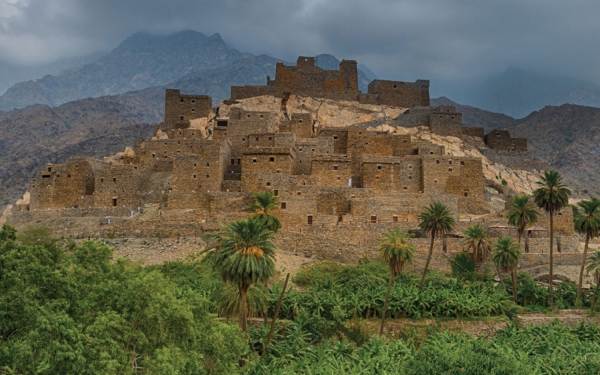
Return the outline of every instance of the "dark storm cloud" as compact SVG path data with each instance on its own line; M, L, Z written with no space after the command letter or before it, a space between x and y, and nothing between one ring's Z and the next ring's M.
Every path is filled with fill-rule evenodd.
M598 36L600 32L600 1L528 0L422 0L402 1L380 0L301 0L295 1L273 0L248 1L228 0L219 1L177 0L0 0L0 59L29 64L53 59L70 54L81 54L100 49L111 49L127 36L139 30L164 33L193 28L208 35L218 31L227 43L240 50L255 53L265 53L291 61L299 54L310 55L326 52L341 58L356 59L370 67L381 76L408 80L426 78L444 83L474 80L504 69L510 65L566 74L600 82Z

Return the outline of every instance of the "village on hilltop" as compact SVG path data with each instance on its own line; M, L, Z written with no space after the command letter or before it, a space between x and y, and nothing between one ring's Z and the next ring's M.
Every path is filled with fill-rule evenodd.
M268 78L265 86L231 87L231 98L214 107L210 96L184 95L174 89L166 90L164 122L155 127L153 139L140 141L124 152L101 160L85 157L69 159L66 164L49 164L30 184L29 194L13 208L8 222L16 226L35 221L49 223L55 218L86 218L85 225L75 229L83 237L99 237L110 233L122 237L196 237L230 220L248 217L244 209L256 191L270 191L277 197L282 227L276 239L280 247L324 259L355 261L365 256L375 256L384 229L395 226L411 229L416 235L416 266L422 265L428 244L427 234L417 231L417 214L434 201L444 202L457 219L457 231L442 238L444 252L435 255L433 268L447 268L449 254L461 251L460 231L475 222L483 223L495 237L516 231L502 220L503 198L528 189L546 166L529 157L526 139L512 138L507 130L493 130L484 135L484 127L462 127L462 113L450 106L430 106L429 81L406 82L375 80L369 84L367 94L358 90L357 65L355 61L342 60L338 70L326 70L316 67L314 57L299 57L295 67L277 63L275 79ZM579 238L574 234L572 212L567 208L555 218L557 264L579 264ZM523 249L522 268L548 264L548 217L543 213L537 226L527 229ZM521 178L511 179L500 171L510 171ZM62 228L53 227L59 235Z

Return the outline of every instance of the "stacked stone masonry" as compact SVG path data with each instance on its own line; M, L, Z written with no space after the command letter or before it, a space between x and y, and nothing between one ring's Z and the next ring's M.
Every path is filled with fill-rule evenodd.
M108 211L125 217L141 208L156 204L162 212L187 212L168 220L162 216L155 222L121 219L119 234L142 233L148 236L190 235L216 229L220 223L248 216L244 209L256 191L271 191L277 197L283 228L278 240L282 246L293 243L295 250L325 258L355 260L365 255L373 255L384 229L397 226L413 229L417 227L418 213L433 201L446 203L455 216L490 214L490 203L484 199L485 183L481 158L451 156L443 146L405 134L377 131L355 124L339 127L316 127L312 113L276 113L231 107L226 116L220 116L210 97L180 94L179 90L166 90L164 122L158 125L152 140L143 140L121 156L102 161L89 158L71 158L64 164L48 164L38 177L31 180L31 202L12 215L15 221L30 219L35 211L80 212L82 216ZM461 113L448 106L429 107L428 80L409 83L390 81L372 81L366 94L358 93L356 62L343 60L338 71L328 71L314 66L314 59L301 57L294 68L278 63L275 81L268 78L266 86L232 87L232 101L258 95L282 97L291 94L349 100L408 109L388 124L406 127L422 126L439 135L476 138L487 152L500 152L517 157L527 151L526 139L512 139L506 130L495 130L484 136L483 128L463 128ZM569 253L577 250L570 211L566 210L555 217L559 252ZM527 235L527 253L547 253L548 235L541 229ZM463 250L457 238L448 238L449 253ZM543 215L538 226L547 227L548 218ZM428 240L420 238L419 246L425 251ZM203 119L203 127L197 127L197 119ZM299 240L304 235L311 240Z

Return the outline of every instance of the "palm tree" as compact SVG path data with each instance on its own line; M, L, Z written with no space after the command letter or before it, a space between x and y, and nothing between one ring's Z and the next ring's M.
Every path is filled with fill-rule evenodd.
M508 223L509 224L517 228L519 246L521 244L521 240L526 227L534 224L538 221L539 213L531 201L531 196L526 194L513 196L512 200L509 204L509 208L504 215Z
M591 310L593 313L595 307L597 292L598 294L598 289L600 285L600 251L596 251L587 259L586 266L586 273L588 276L590 272L594 272L594 280L596 284L596 288L593 297L591 306Z
M589 240L598 236L600 229L600 200L593 198L589 200L580 201L577 205L573 207L574 215L574 223L575 229L578 233L585 234L585 243L582 263L580 271L577 295L576 306L580 306L581 302L581 292L584 268L586 260L588 248ZM577 207L578 205L584 212L580 212Z
M549 305L553 308L553 243L554 235L553 218L555 214L563 208L568 205L568 201L571 191L562 183L562 178L558 172L554 171L545 171L544 175L538 183L540 187L533 192L534 201L538 207L546 211L550 217L550 255L549 278Z
M477 263L482 263L487 257L490 251L490 237L486 230L480 223L467 227L463 232L463 238L462 243L464 248L470 253L472 253L473 260Z
M250 286L260 282L264 282L274 275L274 252L275 246L272 241L273 237L273 232L269 230L256 217L245 220L231 221L217 233L209 233L203 237L212 243L202 252L206 254L202 261L211 265L221 276L224 282L233 284L237 289L239 301L239 324L243 331L247 333L247 297Z
M441 202L436 201L431 203L424 211L419 214L418 218L419 222L419 226L422 230L430 233L431 239L430 247L427 259L420 283L419 288L422 289L426 273L430 263L433 251L434 242L436 235L442 236L451 231L455 225L455 221L450 211L446 205Z
M264 192L258 192L251 195L255 202L246 206L246 210L249 212L271 231L275 233L281 228L280 218L273 213L279 208L278 200L271 191L266 191Z
M463 232L463 236L462 244L465 250L472 254L472 257L475 262L479 264L483 263L491 251L490 236L484 227L480 223L467 227ZM496 267L500 281L505 289L504 281L500 269Z
M520 246L509 236L503 236L497 240L497 241L493 246L492 259L498 268L506 272L510 272L513 286L513 298L514 302L517 302L516 276L516 270L520 260L521 256Z
M379 248L381 259L389 266L390 274L382 314L382 320L379 332L380 336L383 332L388 303L389 295L393 279L402 273L403 268L405 264L412 262L416 249L414 245L407 243L408 239L415 236L407 232L409 230L400 230L398 227L387 231L384 236Z

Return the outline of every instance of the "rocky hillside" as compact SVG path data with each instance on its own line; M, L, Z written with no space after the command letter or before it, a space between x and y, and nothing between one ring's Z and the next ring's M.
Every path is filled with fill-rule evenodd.
M567 183L575 193L574 197L589 195L600 196L600 186L598 181L600 174L600 121L600 108L567 104L559 106L548 106L539 111L534 112L522 119L515 119L505 115L455 103L445 97L432 100L432 105L454 105L463 115L463 123L467 126L484 126L487 132L493 129L509 129L514 137L524 137L528 139L528 147L536 159L548 162L551 167L559 171L565 178Z
M27 188L29 179L41 170L46 162L57 163L64 162L68 157L80 155L103 157L123 150L125 146L132 145L138 138L148 138L152 131L152 125L137 125L141 124L153 124L162 121L164 109L164 89L153 89L129 94L74 101L54 108L48 106L38 105L15 111L0 113L0 200L7 198L14 202Z

